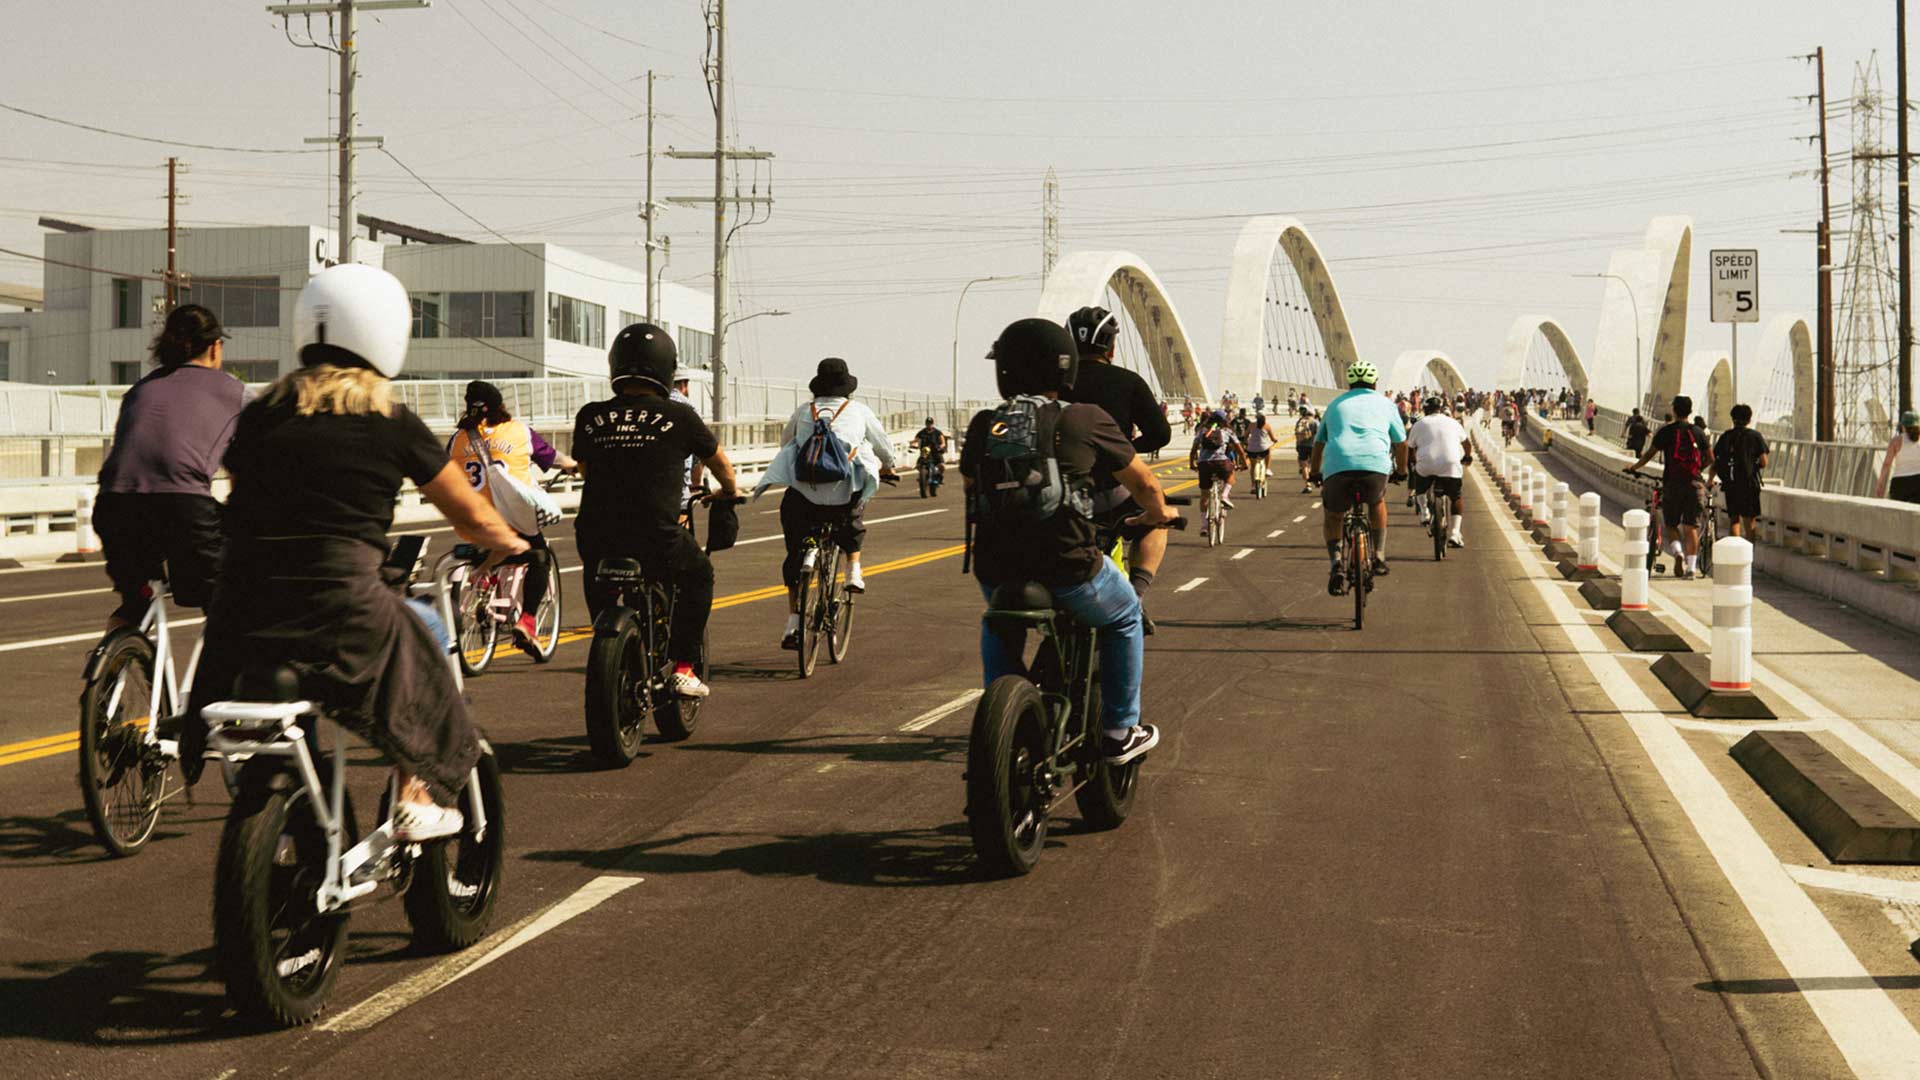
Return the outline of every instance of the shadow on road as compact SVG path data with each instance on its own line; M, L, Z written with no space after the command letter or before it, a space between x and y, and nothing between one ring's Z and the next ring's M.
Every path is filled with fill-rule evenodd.
M1899 990L1920 989L1920 975L1890 975L1886 976L1850 976L1816 977L1801 979L1781 978L1707 981L1695 984L1695 989L1722 994L1794 994L1822 990L1864 990L1868 989Z
M1253 630L1280 631L1333 629L1351 625L1351 618L1311 619L1294 619L1276 617L1257 620L1188 620L1156 618L1155 622L1159 627L1225 630Z
M44 865L55 865L109 858L96 840L83 810L76 808L52 817L0 816L0 861L29 861Z
M65 961L21 964L15 969L27 974L0 976L0 1042L17 1038L91 1045L160 1045L227 1037L235 1030L226 1018L226 1002L208 973L213 951L208 948L178 956L134 951L103 951L72 964Z
M603 767L592 757L587 735L546 738L514 743L492 742L498 764L504 773L523 775L548 775L571 774L596 771ZM636 761L651 756L643 749L635 755Z
M930 828L887 831L833 832L803 835L776 835L718 832L694 832L601 851L561 850L529 852L525 859L576 863L593 869L654 875L727 872L776 877L812 877L835 884L888 887L957 885L988 880L975 858L964 821Z
M748 754L833 756L857 763L904 763L919 762L964 765L968 740L962 736L946 736L915 732L893 733L879 737L862 734L825 734L782 739L771 739L740 742L690 742L677 747L676 752L702 753L711 752Z

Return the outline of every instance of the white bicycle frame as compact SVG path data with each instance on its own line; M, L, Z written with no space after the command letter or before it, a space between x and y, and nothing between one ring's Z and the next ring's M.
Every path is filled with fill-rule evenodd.
M345 848L345 785L347 738L336 737L331 752L331 783L323 787L306 732L298 722L311 716L317 725L320 707L310 700L289 702L222 701L208 705L202 714L209 727L209 744L228 757L272 756L290 759L327 838L327 869L316 898L318 912L331 913L378 888L380 876L377 871L396 846L392 817L401 797L397 776L388 776L388 817L372 833L349 849ZM465 812L477 840L485 837L487 825L476 767L470 771ZM454 626L449 596L436 578L434 601L447 630ZM450 648L446 657L457 687L464 687L458 659Z
M167 611L165 582L156 580L149 583L152 600L137 630L152 643L155 652L154 677L149 692L146 727L142 737L145 743L158 746L164 756L178 759L178 744L176 740L159 738L157 733L160 720L172 718L161 716L162 700L170 701L184 712L184 695L190 693L205 639L197 640L191 653L184 681L176 677ZM117 716L125 686L123 679L116 682L108 696L107 716Z

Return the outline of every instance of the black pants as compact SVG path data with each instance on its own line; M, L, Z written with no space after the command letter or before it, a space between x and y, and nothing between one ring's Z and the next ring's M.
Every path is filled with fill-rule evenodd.
M97 499L93 523L102 545L108 574L122 601L114 615L138 625L150 603L143 590L153 580L166 579L175 605L203 609L212 597L214 575L221 555L222 536L219 504L211 496L104 492Z
M521 537L529 543L530 550L504 561L508 564L528 565L529 571L523 576L521 594L521 612L527 615L535 615L547 592L548 584L545 558L535 553L539 551L549 551L549 545L542 534Z
M833 525L833 540L842 551L851 554L862 550L865 527L863 520L863 508L858 501L840 505L818 505L789 487L778 510L786 548L786 557L782 565L783 580L790 590L800 582L802 550L805 541L821 525Z
M583 566L583 585L589 610L594 619L615 600L611 590L603 586L596 575L600 561L609 558L634 558L648 577L667 582L677 591L667 645L670 658L679 663L698 664L713 603L714 575L711 562L687 530L675 528L671 532L630 537L599 537L582 534L576 535Z

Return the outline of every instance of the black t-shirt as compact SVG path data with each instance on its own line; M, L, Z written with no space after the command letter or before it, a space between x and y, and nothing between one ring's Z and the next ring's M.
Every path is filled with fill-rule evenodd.
M989 586L1017 580L1034 580L1053 588L1081 585L1092 578L1103 555L1096 547L1093 522L1065 509L1048 522L1016 527L985 521L976 523L973 555L976 578ZM1111 476L1135 460L1135 450L1105 410L1091 404L1068 404L1062 409L1055 427L1055 451L1065 483L1085 483L1097 475ZM993 411L978 412L969 425L960 460L961 474L968 478L975 477L987 443Z
M1103 409L1114 422L1123 437L1129 439L1137 453L1148 453L1165 447L1171 441L1171 427L1162 408L1144 379L1133 371L1102 361L1087 359L1079 366L1075 387L1060 397L1064 401L1096 405ZM1110 476L1096 476L1097 487L1111 487Z
M914 442L916 446L935 450L939 449L944 438L944 434L937 428L923 428L915 435Z
M1648 430L1648 425L1644 418L1636 416L1628 420L1626 432L1626 446L1637 453L1644 448Z
M1733 427L1722 433L1713 446L1716 473L1724 483L1741 488L1758 488L1761 480L1759 458L1770 451L1763 435L1750 427Z
M713 456L719 447L715 436L691 405L652 395L625 395L586 405L577 414L571 455L587 467L576 532L596 537L643 537L675 531L684 491L686 460L689 456L704 460Z
M1704 437L1689 421L1668 422L1652 435L1651 447L1660 453L1663 467L1663 482L1670 486L1683 486L1697 479L1704 479L1709 446ZM1674 468L1674 456L1685 444L1681 439L1690 439L1698 451L1702 466L1701 473L1696 476L1680 476Z
M449 465L446 451L415 413L397 404L391 416L320 414L296 416L291 399L273 405L258 399L241 411L223 462L233 481L225 525L230 539L239 543L257 537L324 536L360 540L386 553L396 498L404 479L424 486Z

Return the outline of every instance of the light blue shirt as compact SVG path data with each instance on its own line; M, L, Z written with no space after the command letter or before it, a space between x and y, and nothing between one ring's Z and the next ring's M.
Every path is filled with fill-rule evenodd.
M1320 474L1330 476L1341 472L1356 471L1389 474L1393 471L1392 447L1406 441L1406 432L1394 403L1375 389L1354 388L1335 398L1326 406L1315 441L1324 447Z

